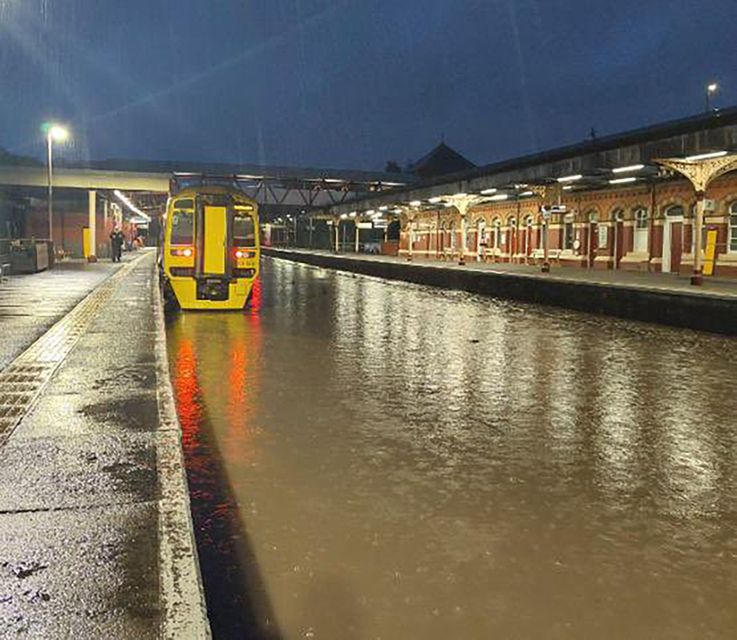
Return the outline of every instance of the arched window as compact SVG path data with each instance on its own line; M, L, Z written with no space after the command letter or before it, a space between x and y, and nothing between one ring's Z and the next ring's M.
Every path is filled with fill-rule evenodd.
M451 249L455 249L456 245L456 238L455 225L452 221L449 225L449 235L450 233L449 241L449 245Z
M648 251L649 217L648 210L643 207L635 208L634 215L634 237L633 248L635 252L644 253Z
M477 253L481 253L483 248L487 244L486 231L486 223L483 218L479 218L476 222L475 226L476 228L476 249Z
M593 223L598 222L599 216L599 214L595 211L590 211L587 216L588 222Z
M496 218L493 222L493 230L492 247L495 249L499 249L501 246L501 222L499 218Z
M737 252L737 200L731 203L729 210L729 218L728 241L728 252Z
M525 242L524 253L529 254L533 247L533 227L534 223L533 216L530 215L525 218L525 227L526 231L525 236Z

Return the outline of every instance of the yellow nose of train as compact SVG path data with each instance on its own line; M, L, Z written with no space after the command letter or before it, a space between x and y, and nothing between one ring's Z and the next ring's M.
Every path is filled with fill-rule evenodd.
M163 264L166 284L183 310L235 310L244 308L259 270L260 247L257 204L240 191L226 187L209 185L182 189L170 198L168 203L165 230Z

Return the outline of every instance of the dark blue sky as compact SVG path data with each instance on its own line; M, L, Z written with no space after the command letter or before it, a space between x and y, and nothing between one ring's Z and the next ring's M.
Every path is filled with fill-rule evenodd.
M69 0L0 0L0 147L41 157L44 149L38 125L51 117L70 123L75 141L62 152L70 159L119 157L224 161L291 165L381 169L390 157L403 163L427 152L441 137L478 164L582 140L593 126L600 135L694 113L703 109L703 84L714 77L722 86L716 105L737 104L736 0Z

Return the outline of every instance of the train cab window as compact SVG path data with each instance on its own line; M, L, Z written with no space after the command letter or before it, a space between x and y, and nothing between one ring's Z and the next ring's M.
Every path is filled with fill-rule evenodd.
M235 246L255 246L255 228L254 221L251 215L246 214L236 211L233 220L233 236Z
M170 244L193 244L194 218L194 212L184 210L176 209L172 212L171 235Z

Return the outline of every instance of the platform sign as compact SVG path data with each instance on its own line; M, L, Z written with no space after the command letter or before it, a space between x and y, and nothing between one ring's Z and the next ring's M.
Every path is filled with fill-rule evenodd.
M708 229L706 235L706 243L703 270L703 275L708 276L713 275L715 263L715 253L717 237L717 233L716 229Z

